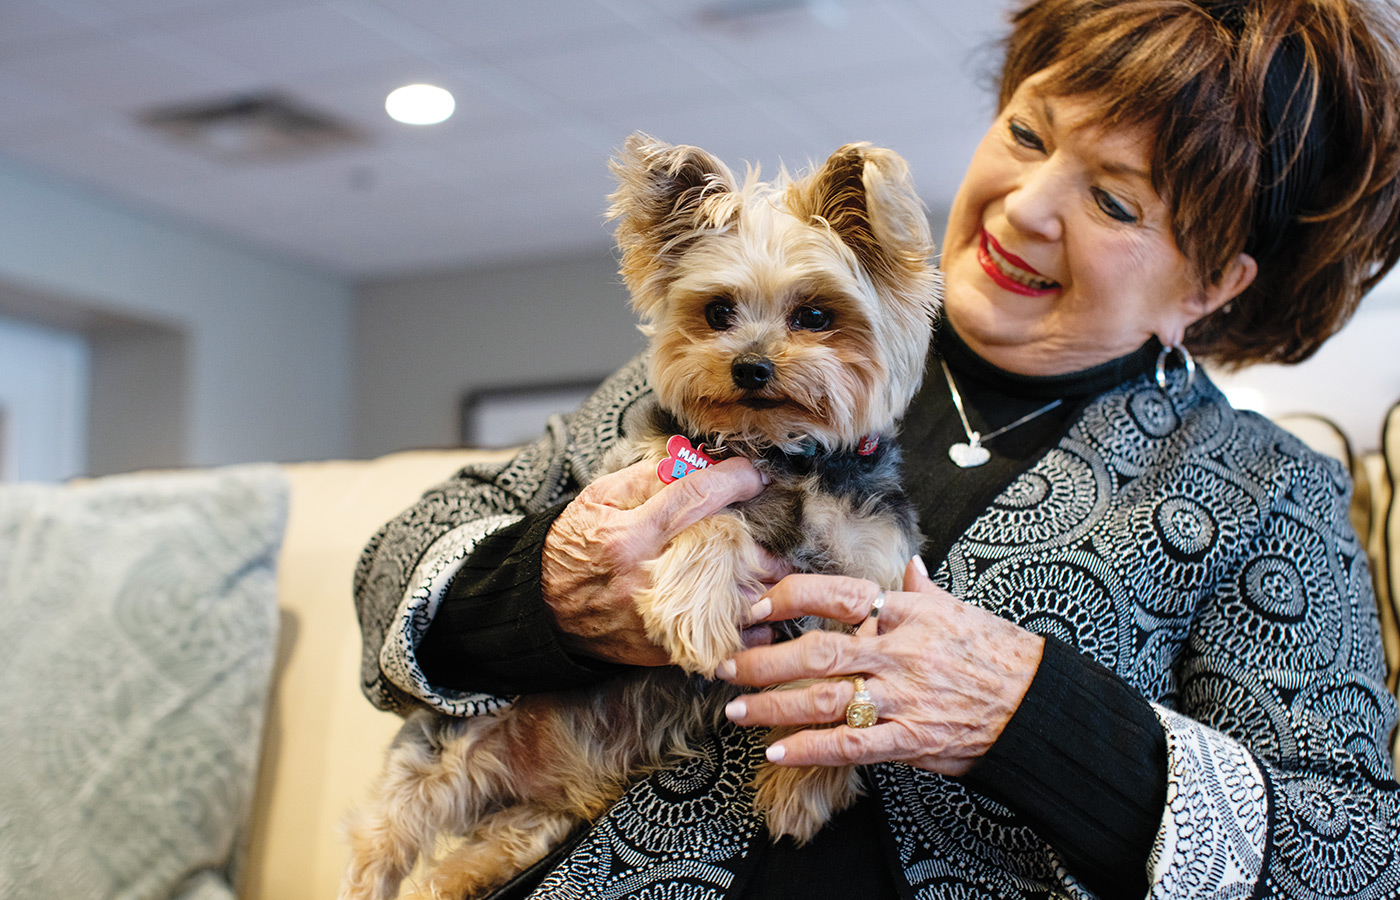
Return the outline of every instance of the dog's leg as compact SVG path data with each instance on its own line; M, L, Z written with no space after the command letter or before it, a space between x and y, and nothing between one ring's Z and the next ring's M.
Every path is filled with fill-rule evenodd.
M885 590L898 590L902 585L904 569L919 546L920 537L905 527L896 517L862 512L843 499L813 494L805 498L803 528L807 542L802 550L822 562L823 570L873 581ZM789 835L800 843L809 840L835 814L849 807L861 794L861 781L856 767L784 767L762 763L755 778L755 806L766 814L769 830L775 835ZM797 728L779 728L772 731L770 741L795 732ZM800 688L811 682L790 685Z
M754 783L756 791L755 807L764 813L769 831L775 836L788 835L801 844L809 840L836 814L849 807L863 791L858 770L853 766L829 767L823 766L801 767L783 767L764 763L759 768Z
M489 740L498 729L496 719L454 720L424 711L411 715L393 741L369 802L353 811L345 824L350 843L350 863L340 886L340 900L384 900L397 896L399 885L420 857L430 852L439 834L459 813L461 768L452 764L454 746L470 728Z
M684 719L685 705L670 701L667 687L654 687L651 680L618 679L602 690L531 695L493 716L457 720L420 711L409 718L390 750L373 800L350 821L351 863L341 886L341 900L384 900L393 896L418 859L430 856L440 837L475 833L472 852L455 865L463 874L468 860L490 860L481 884L511 873L509 860L535 851L517 848L508 823L516 808L535 808L571 825L597 817L620 796L629 780L646 765L654 765L661 748L648 751L643 737L655 727L672 734ZM492 825L497 817L506 817L507 825ZM490 842L498 837L509 843L499 847ZM558 841L542 833L537 841Z
M750 605L758 599L762 586L757 574L761 569L758 552L742 516L718 513L680 533L650 565L651 587L638 594L637 606L651 639L667 651L673 663L689 672L712 675L718 664L742 649L741 631Z
M468 900L484 896L547 855L549 851L565 839L578 822L573 816L535 805L521 805L507 808L485 820L482 827L435 864L418 885L401 896L401 900Z
M351 848L350 862L339 892L340 900L385 900L396 896L400 882L409 873L420 856L430 854L440 833L476 821L487 809L500 802L507 790L508 731L515 712L509 709L498 716L467 719L453 719L424 711L411 715L392 744L370 802L351 814L346 825Z

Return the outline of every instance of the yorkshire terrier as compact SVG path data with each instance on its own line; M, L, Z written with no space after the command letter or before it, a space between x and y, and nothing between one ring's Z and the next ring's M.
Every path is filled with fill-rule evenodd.
M622 273L650 344L649 382L655 398L631 410L601 472L652 459L665 482L728 455L744 455L770 479L762 495L700 522L679 535L650 566L651 586L635 599L650 638L669 653L674 667L636 670L599 687L525 696L494 716L459 719L422 711L411 715L391 747L373 801L349 826L353 857L340 892L344 900L390 899L420 857L430 858L440 837L456 845L429 865L419 888L429 898L479 897L543 857L580 824L600 816L636 779L693 752L693 739L717 727L736 690L716 681L698 692L694 682L740 650L747 610L762 589L756 544L785 559L798 571L850 575L896 590L922 539L901 483L894 429L921 381L938 299L929 225L903 160L890 150L847 144L806 177L760 181L755 169L740 184L723 163L694 146L671 146L634 133L612 165L620 187L611 197ZM771 834L806 841L861 791L855 768L764 766L755 778L755 800Z

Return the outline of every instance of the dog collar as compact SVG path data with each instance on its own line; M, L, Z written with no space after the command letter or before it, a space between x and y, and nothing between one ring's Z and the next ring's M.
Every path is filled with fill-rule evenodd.
M822 450L814 441L806 441L796 453L774 448L760 454L774 469L804 475L819 471L828 471L840 469L869 469L883 456L884 444L879 435L868 435L862 438L855 449L842 452Z
M881 455L882 439L880 435L870 434L862 438L853 452L839 453L822 451L815 440L807 440L794 452L774 448L765 451L758 456L776 470L805 474L821 469L850 465L863 466L873 465ZM695 444L685 434L674 434L666 444L667 456L656 466L659 480L669 484L695 471L712 466L716 461L706 450L706 443Z

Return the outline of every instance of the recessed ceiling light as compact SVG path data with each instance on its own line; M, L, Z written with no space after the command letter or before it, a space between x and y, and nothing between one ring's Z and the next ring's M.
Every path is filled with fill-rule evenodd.
M387 96L385 103L386 112L395 120L407 124L435 124L443 121L451 116L455 108L454 97L446 90L429 84L413 84L396 89Z

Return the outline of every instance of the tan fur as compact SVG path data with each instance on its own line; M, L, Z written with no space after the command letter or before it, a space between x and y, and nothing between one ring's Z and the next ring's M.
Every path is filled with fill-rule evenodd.
M673 663L690 672L711 676L717 666L743 648L735 624L743 621L749 605L763 587L755 574L762 569L752 538L739 516L720 515L701 521L676 537L648 568L652 586L638 595L636 603L651 640L666 648Z
M611 201L624 277L652 348L650 382L662 406L692 433L723 445L721 452L797 451L810 446L849 452L867 434L889 434L920 384L937 298L929 226L902 159L889 151L858 144L843 147L810 176L761 182L755 169L739 184L725 165L698 148L673 146L633 134L613 164L619 186ZM735 689L719 683L698 692L686 672L707 675L741 648L740 627L761 585L755 539L763 524L740 507L703 520L674 539L649 566L651 586L635 599L649 637L667 651L676 666L622 675L595 689L526 696L496 715L455 721L422 710L409 718L389 754L373 797L348 823L353 858L341 888L341 900L388 900L421 859L426 871L410 887L431 898L482 896L543 856L577 824L598 817L639 777L697 752L691 741L718 728ZM920 539L873 500L865 509L846 497L825 493L818 478L784 476L782 490L802 506L804 525L793 553L809 570L847 574L895 589ZM755 778L756 802L772 833L806 841L861 791L855 768L787 768L764 765ZM603 462L603 471L664 458L666 435L648 434L616 445ZM741 388L731 365L746 354L770 361L776 377L761 389ZM711 326L705 308L717 298L732 300L733 321L722 330ZM797 314L811 307L833 316L830 328L797 327ZM456 843L440 860L429 856L442 837Z
M482 895L542 858L556 845L566 838L576 823L575 819L555 811L530 805L505 808L486 819L483 825L450 853L436 863L421 884L412 884L409 892L399 895L407 900L459 900Z

